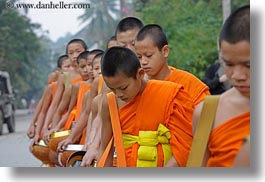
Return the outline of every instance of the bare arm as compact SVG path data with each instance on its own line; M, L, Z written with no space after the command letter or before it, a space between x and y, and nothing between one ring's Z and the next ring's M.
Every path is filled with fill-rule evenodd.
M57 130L58 130L64 127L65 124L69 116L76 105L77 103L78 92L79 88L79 84L76 84L72 86L70 97L70 101L69 105L67 109L67 113L65 114L64 115L57 124L56 126Z
M70 102L72 107L74 105L72 104L76 104L75 103L71 103L71 99L73 98L76 90L74 90L72 89L73 85L68 85L64 87L66 88L65 89L63 93L61 101L60 101L58 106L52 118L52 126L55 127L58 123L62 117L63 113L68 109L66 108L70 108L69 107ZM77 90L78 92L78 87ZM73 97L71 97L72 95Z
M48 130L49 128L50 122L51 124L53 114L55 110L56 110L58 106L60 101L63 94L64 88L64 75L62 74L60 74L57 84L57 87L54 99L53 99L46 116L44 125L43 127Z
M52 98L52 89L50 84L45 90L43 100L43 105L40 112L37 122L37 124L35 132L36 132L34 137L32 141L32 144L30 147L30 150L32 150L31 146L34 144L39 141L41 135L44 131L43 128L45 117L51 102Z

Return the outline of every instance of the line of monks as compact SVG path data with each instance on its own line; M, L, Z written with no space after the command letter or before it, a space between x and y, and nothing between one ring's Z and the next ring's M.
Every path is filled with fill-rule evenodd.
M109 40L105 50L99 49L89 50L82 39L73 39L66 45L66 54L59 57L57 63L57 70L51 73L48 78L48 82L35 112L27 134L32 139L30 150L35 157L43 162L42 166L57 167L91 166L100 167L185 167L194 143L193 139L203 107L204 99L210 95L208 86L191 73L168 65L167 61L170 51L166 35L162 27L156 24L150 24L144 25L141 20L135 17L126 17L120 21L115 30L115 36ZM244 140L250 136L250 50L249 27L249 5L232 13L223 26L219 37L220 53L227 76L233 85L231 89L220 95L215 117L201 166L215 167L250 166L249 153L243 151L243 145L249 146L249 140ZM243 153L241 158L241 148Z

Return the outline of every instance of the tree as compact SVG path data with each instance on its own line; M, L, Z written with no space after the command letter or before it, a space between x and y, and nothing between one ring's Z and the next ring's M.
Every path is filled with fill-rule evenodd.
M15 89L19 91L18 97L28 97L28 99L36 94L43 88L47 79L43 79L46 74L47 77L47 70L48 66L42 65L42 67L38 64L40 55L43 51L42 43L39 37L35 34L34 30L40 29L40 25L36 24L32 24L29 19L25 16L21 14L15 9L8 8L4 5L6 5L6 1L1 1L0 8L0 70L4 70L9 72L12 84ZM46 65L48 65L48 60L47 62L45 58Z
M113 34L116 22L115 20L115 16L119 13L118 6L118 1L116 0L90 0L91 8L86 9L84 14L79 17L79 18L83 23L87 23L86 29L87 31L86 38L91 42L97 41L99 43L99 47L102 47L105 41Z
M218 59L218 48L217 44L219 32L222 25L222 1L210 0L169 0L166 2L158 0L138 0L134 2L134 8L137 15L139 15L145 24L152 23L156 23L163 27L164 31L166 32L171 50L168 61L169 64L190 72L201 78L203 77L206 67ZM232 10L244 4L249 4L249 0L232 0Z

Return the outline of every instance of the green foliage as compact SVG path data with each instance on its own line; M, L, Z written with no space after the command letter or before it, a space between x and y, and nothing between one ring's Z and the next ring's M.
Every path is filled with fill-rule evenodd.
M0 70L4 70L9 72L14 89L18 91L18 98L25 97L29 100L32 96L40 95L44 85L47 79L48 70L49 69L48 63L49 55L47 54L50 50L46 45L46 49L43 44L44 44L34 31L41 27L37 24L32 24L28 18L20 13L14 9L8 9L5 5L6 1L1 1L0 8ZM46 54L45 56L42 54Z
M156 0L139 0L134 2L135 9L140 15L145 24L154 23L158 24L163 27L164 30L167 35L171 50L168 62L169 64L192 73L201 78L202 78L207 67L218 58L218 54L217 41L220 29L222 25L222 1L210 0L170 0L166 1ZM232 9L234 9L249 2L248 0L243 0L241 1L234 1L232 4Z

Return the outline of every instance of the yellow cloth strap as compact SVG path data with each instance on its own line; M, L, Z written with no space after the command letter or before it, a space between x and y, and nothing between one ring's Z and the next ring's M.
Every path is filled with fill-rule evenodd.
M138 152L137 167L157 167L158 154L157 150L157 146L159 143L163 145L162 146L164 157L164 166L172 156L172 152L171 148L169 144L169 140L171 137L170 130L163 125L164 124L159 124L157 131L139 131L139 136L135 136L128 134L122 134L124 147L126 148L136 143L140 145Z
M214 95L216 96L210 95L212 96L207 96L205 97L203 106L200 118L198 122L196 130L194 135L192 144L189 156L186 167L201 167L204 156L208 141L209 137L215 118L216 110L218 105L219 97L218 95Z

